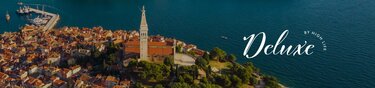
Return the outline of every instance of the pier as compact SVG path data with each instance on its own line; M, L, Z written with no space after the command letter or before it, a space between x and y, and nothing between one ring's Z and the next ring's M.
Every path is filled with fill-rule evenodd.
M47 12L43 10L36 9L29 7L26 9L30 12L28 13L33 13L46 15L51 17L45 25L40 25L42 26L42 30L45 31L46 31L53 28L57 23L60 19L60 16L58 14L54 14L49 12Z

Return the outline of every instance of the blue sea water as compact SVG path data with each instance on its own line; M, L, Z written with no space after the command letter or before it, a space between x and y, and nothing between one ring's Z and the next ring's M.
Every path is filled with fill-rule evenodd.
M18 31L18 28L26 23L27 17L19 16L14 12L20 7L16 3L21 1L27 4L45 4L47 10L61 15L61 19L58 24L57 27L70 26L87 27L102 26L105 28L115 30L134 30L139 28L140 18L140 9L142 5L146 6L150 35L156 35L158 34L179 39L189 43L196 44L200 49L209 50L214 47L219 47L230 53L236 54L238 58L237 62L244 62L251 61L264 73L275 76L285 85L294 88L367 88L375 86L375 43L375 0L1 0L0 3L0 32ZM241 39L245 36L256 33L263 32L267 33L267 44L274 44L279 36L285 30L290 30L289 34L282 44L291 45L303 44L305 40L310 44L315 44L314 53L309 56L305 55L301 56L279 56L271 55L267 56L263 54L251 59L247 59L241 55L247 42ZM314 31L320 34L324 39L327 45L327 51L322 50L321 40L313 36L303 35L306 30ZM9 23L5 22L5 14L8 11L12 17ZM227 40L220 38L220 36L228 36Z

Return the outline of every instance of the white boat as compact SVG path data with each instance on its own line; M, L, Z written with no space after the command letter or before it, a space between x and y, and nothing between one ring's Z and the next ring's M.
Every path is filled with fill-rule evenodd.
M31 10L29 6L22 6L24 7L20 7L17 11L17 13L22 14L27 14L31 12Z
M38 16L38 17L33 19L32 22L33 24L38 25L43 25L47 24L47 23L49 19L47 19L44 17L42 17Z
M38 17L35 18L31 20L32 23L36 25L42 25L44 23L43 19L38 16Z
M16 4L20 5L23 5L23 2L19 2Z
M225 36L221 36L222 39L227 39L229 38Z
M17 11L17 13L22 14L24 14L24 10L20 7Z
M31 11L29 9L25 9L24 12L25 13L29 13Z
M8 12L7 13L5 16L6 16L6 20L9 21L10 21L10 16Z
M25 5L23 9L24 11L22 12L26 13L29 13L30 11L30 7L26 6Z
M42 19L47 20L49 20L53 17L49 16L43 16Z

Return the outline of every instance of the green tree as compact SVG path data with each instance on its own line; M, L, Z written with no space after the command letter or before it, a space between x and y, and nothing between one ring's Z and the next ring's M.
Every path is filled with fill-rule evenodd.
M240 68L236 73L236 75L242 79L243 83L248 84L250 79L251 76L252 78L251 74L253 74L248 70L244 68Z
M153 87L154 88L164 88L163 85L159 84L158 84Z
M205 83L209 83L208 79L205 77L204 76L201 80L201 82Z
M108 64L112 65L116 64L117 61L118 63L117 59L117 55L114 53L111 54L110 53L108 58L110 59L108 61L110 62Z
M171 69L172 66L169 66L169 67L163 64L162 63L161 68L162 72L164 77L169 77L172 70Z
M182 82L175 82L177 83L172 83L170 87L171 88L191 88L189 84Z
M227 61L235 62L236 58L237 59L235 55L233 54L229 54L231 55L227 56Z
M233 86L239 88L237 87L241 87L242 83L242 81L238 76L234 75L232 77L232 82Z
M259 80L257 78L253 77L251 77L250 80L250 84L255 85L259 84Z
M92 53L91 55L93 55L94 59L96 59L100 57L101 56L101 52L99 51L95 48Z
M271 76L264 76L264 78L263 78L265 82L265 88L281 88L281 86L280 86L278 81L275 77Z
M151 64L145 61L140 61L138 64L139 66L144 68L145 69L151 69Z
M203 56L201 57L207 61L211 60L210 59L210 56L208 52L205 52Z
M142 61L138 63L138 67L143 69L138 69L140 70L140 74L139 72L138 76L141 80L148 81L154 81L159 82L157 81L162 81L166 78L169 77L170 72L171 72L170 68L163 64L152 64L148 62L144 61Z
M185 80L183 76L178 76L178 77L177 81L180 82L185 82Z
M134 88L143 88L143 84L139 82L137 82L134 84Z
M176 52L182 52L182 45L177 45L176 48Z
M206 70L206 76L209 78L211 78L212 69L211 65L208 65L207 69Z
M217 47L216 47L212 49L210 53L210 55L211 59L216 60L223 60L225 58L226 54L227 53L223 50Z
M194 79L192 78L194 77L189 74L184 74L183 77L185 82L189 83L193 83Z
M126 67L130 68L134 68L138 66L138 61L134 60L131 60L128 64L128 66Z
M244 68L244 66L239 65L241 64L233 63L231 68L231 72L236 75L240 78L241 78L242 82L246 84L248 84L250 80L250 77L252 77L252 73L253 73L251 68Z
M197 65L201 67L206 67L207 64L208 66L208 61L207 60L202 58L198 58L195 63Z
M252 64L254 63L248 62L244 63L243 66L247 69L252 71L250 72L256 71L254 72L259 72L257 71L258 69Z
M214 77L216 82L216 84L226 87L230 87L232 82L231 82L230 78L226 75L221 75L223 76L216 76Z
M192 74L194 79L197 79L199 75L199 67L197 65L193 65L191 66L192 70Z
M168 56L168 58L167 56L164 60L164 64L170 66L174 65L174 61L173 57Z
M147 69L149 73L148 72L148 77L151 79L153 79L157 81L160 81L164 79L163 73L164 73L162 70L160 65L156 64L152 64L151 67L153 69Z
M138 76L139 78L143 80L147 79L148 74L145 72L143 71L139 73Z
M200 88L223 88L219 85L207 83L204 83L202 84L201 84Z

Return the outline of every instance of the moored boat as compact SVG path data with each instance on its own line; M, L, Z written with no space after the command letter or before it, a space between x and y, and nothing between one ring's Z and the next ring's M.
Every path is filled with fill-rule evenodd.
M5 16L6 16L6 20L9 21L10 21L10 16L8 12L7 12Z
M23 2L19 2L16 4L20 5L23 5Z
M20 7L17 11L17 13L22 14L24 14L24 10Z

